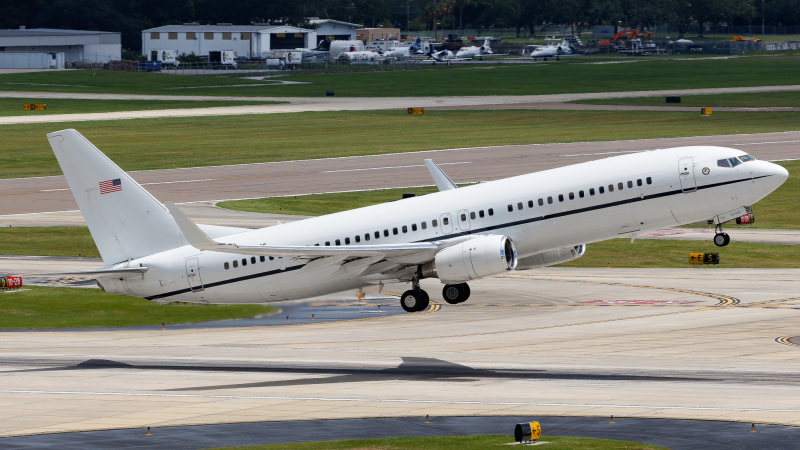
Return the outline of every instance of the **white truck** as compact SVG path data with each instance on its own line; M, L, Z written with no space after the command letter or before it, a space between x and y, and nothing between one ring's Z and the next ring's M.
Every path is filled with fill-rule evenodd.
M176 50L160 49L158 50L151 50L149 57L149 61L154 62L160 62L163 67L167 66L171 66L176 69L179 67L180 63L178 59L180 53Z
M214 69L237 69L238 67L236 60L237 55L235 51L230 50L226 51L225 50L221 51L209 51L209 61L212 65Z

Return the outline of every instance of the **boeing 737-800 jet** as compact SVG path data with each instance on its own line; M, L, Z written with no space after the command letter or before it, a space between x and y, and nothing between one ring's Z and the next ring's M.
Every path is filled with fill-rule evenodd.
M161 204L78 132L70 128L47 136L106 266L92 273L103 290L163 302L258 303L304 298L398 281L412 284L399 301L407 312L426 309L430 296L418 285L422 278L438 278L443 284L443 298L454 305L470 297L469 281L514 270L546 266L580 258L588 243L714 218L719 232L714 241L723 246L729 242L721 223L746 214L745 209L779 187L789 177L786 169L734 149L718 147L686 147L633 153L459 188L430 161L426 161L441 192L255 230L193 224L173 203Z

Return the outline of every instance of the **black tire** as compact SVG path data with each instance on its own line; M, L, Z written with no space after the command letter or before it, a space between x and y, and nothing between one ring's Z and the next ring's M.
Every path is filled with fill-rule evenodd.
M715 245L721 247L722 247L728 244L730 239L726 233L719 233L714 236L713 240Z
M429 295L423 290L412 290L405 291L401 297L401 307L407 312L417 312L426 309L429 305Z
M471 292L470 288L467 283L463 283L458 285L461 292L461 299L459 303L462 303L466 301L470 296Z
M458 287L461 285L445 285L442 291L442 296L445 301L450 304L457 304L461 302L460 299L462 295L462 290Z
M723 246L727 246L730 242L730 238L728 234L723 232L724 240Z

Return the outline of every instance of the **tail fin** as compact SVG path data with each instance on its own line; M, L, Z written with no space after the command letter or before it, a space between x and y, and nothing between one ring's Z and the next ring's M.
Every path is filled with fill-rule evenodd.
M180 230L166 208L73 128L48 134L49 141L105 264L110 265L185 245Z

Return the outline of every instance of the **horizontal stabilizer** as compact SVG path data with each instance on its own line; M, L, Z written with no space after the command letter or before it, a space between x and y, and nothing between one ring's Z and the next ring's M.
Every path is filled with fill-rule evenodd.
M439 248L435 243L406 243L375 245L319 246L273 246L269 245L243 246L231 243L221 243L211 239L187 217L171 202L166 202L165 205L174 218L178 226L191 246L201 250L240 254L306 258L318 258L327 256L346 257L367 257L371 256L388 257L401 257L411 255L415 255L414 259L425 261L431 259Z

